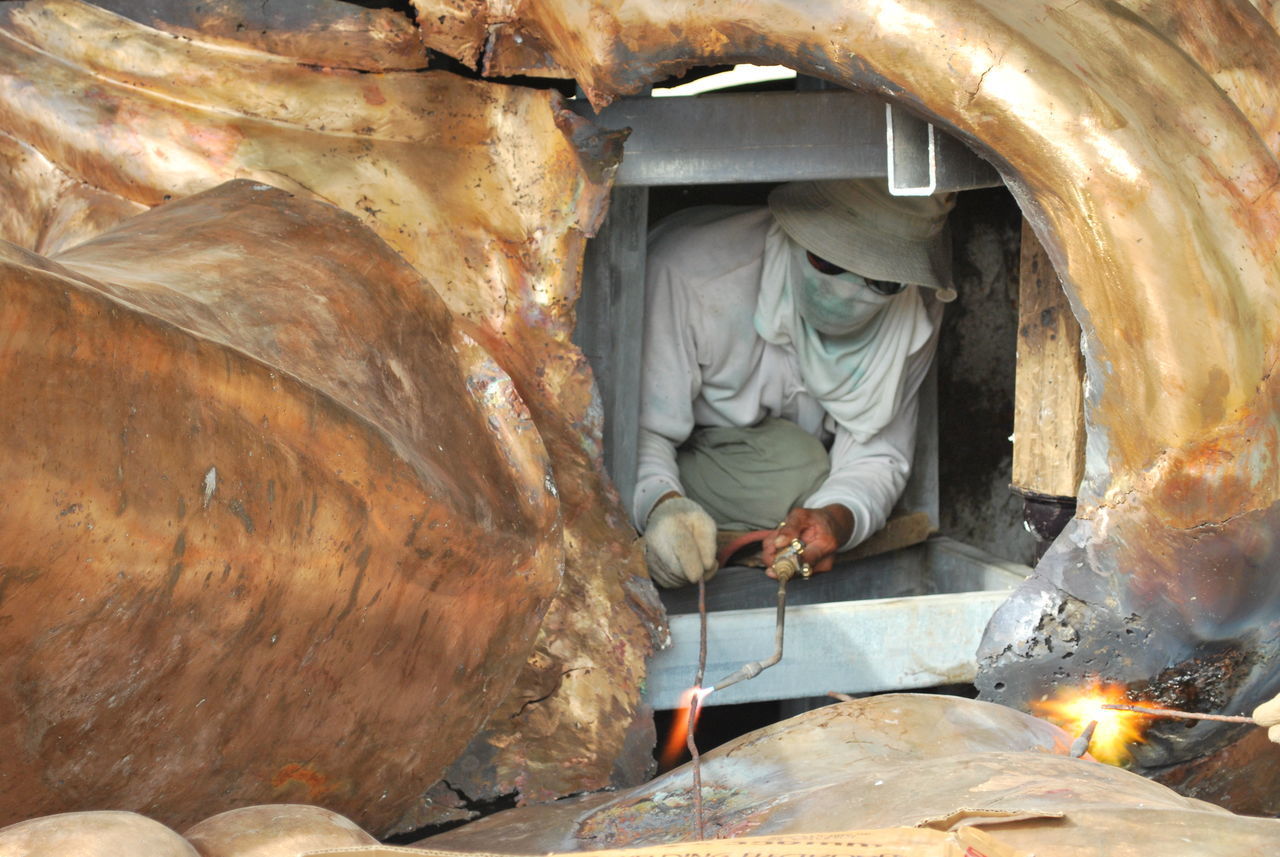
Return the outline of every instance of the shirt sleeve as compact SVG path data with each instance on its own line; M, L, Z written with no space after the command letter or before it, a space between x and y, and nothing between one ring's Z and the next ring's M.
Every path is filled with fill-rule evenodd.
M647 268L643 350L642 357L637 481L632 504L633 523L642 532L646 519L659 498L669 491L683 492L676 462L676 448L688 438L694 427L693 404L701 389L701 374L696 351L696 333L691 324L690 290L679 274L676 266L660 251L650 255Z
M805 503L806 507L819 508L831 504L842 504L852 512L854 523L851 537L839 550L847 550L857 545L884 526L893 507L904 490L912 466L918 409L918 392L881 431L861 445L842 427L837 428L830 453L831 471L826 481Z

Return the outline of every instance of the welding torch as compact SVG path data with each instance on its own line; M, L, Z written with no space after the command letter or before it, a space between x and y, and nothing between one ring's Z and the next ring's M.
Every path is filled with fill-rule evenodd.
M778 581L775 632L775 651L769 658L749 662L712 685L711 692L718 691L741 681L754 678L764 670L778 663L782 658L784 638L786 585L797 573L803 578L810 578L812 571L810 565L803 560L805 545L798 539L793 539L790 544L778 552L770 569Z

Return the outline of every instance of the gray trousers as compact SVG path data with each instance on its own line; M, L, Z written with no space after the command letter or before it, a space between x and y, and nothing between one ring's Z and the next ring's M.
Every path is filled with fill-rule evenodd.
M821 486L829 472L829 456L821 442L789 421L770 417L754 426L745 428L709 427L697 429L677 451L679 474L687 496L700 504L723 530L772 529Z

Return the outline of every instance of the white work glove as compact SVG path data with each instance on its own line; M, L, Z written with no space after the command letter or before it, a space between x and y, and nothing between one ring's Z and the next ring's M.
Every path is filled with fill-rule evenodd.
M651 578L663 588L673 588L697 582L705 576L709 580L716 570L716 524L704 509L696 502L684 497L673 497L658 504L648 518L645 535L645 555Z
M1268 728L1268 738L1273 742L1280 744L1280 693L1277 696L1255 708L1251 716L1260 725Z

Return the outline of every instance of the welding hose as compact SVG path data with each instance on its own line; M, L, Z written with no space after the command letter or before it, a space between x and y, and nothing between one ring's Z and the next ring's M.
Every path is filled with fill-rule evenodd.
M803 543L793 539L792 544L794 550L784 551L787 555L784 563L782 553L775 558L772 570L781 581L798 574L807 580L812 574L811 566L799 557L803 552ZM756 542L761 542L777 532L776 530L758 530L741 534L728 543L717 556L717 568L725 567L732 556L744 548Z
M744 533L736 536L722 548L717 557L717 565L723 568L733 556L744 548L754 543L761 543L769 536L777 533L777 529L772 530L757 530Z

